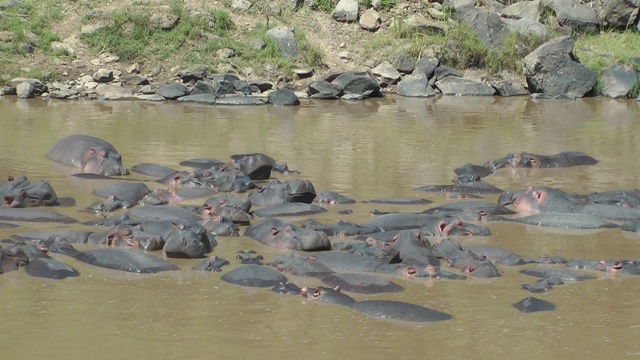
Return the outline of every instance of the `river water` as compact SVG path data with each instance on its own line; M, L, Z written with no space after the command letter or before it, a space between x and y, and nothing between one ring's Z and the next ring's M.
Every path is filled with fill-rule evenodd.
M201 273L189 269L200 260L174 260L183 270L153 275L138 275L96 268L59 255L82 273L76 278L57 281L29 277L23 270L0 275L0 346L3 358L92 359L218 358L411 359L434 357L442 359L639 358L640 350L640 277L599 274L600 279L554 287L552 291L534 296L556 303L556 311L522 314L511 305L531 294L520 289L520 285L536 281L513 268L498 266L504 276L490 280L442 281L394 278L406 290L392 295L352 295L357 299L390 299L415 303L452 314L452 321L415 325L372 319L345 307L308 303L294 296L281 296L264 289L242 288L221 282L219 273ZM217 107L171 103L21 100L8 96L0 100L0 180L10 175L25 175L31 180L49 180L59 197L74 197L76 206L51 209L85 221L96 217L81 210L100 199L89 193L99 183L70 177L73 170L45 159L48 146L63 136L79 133L101 137L116 146L128 168L145 161L180 169L180 160L211 157L226 161L232 153L263 152L301 172L300 177L312 180L318 193L330 189L360 200L388 197L419 197L434 200L434 206L449 201L435 194L412 191L418 186L450 183L455 168L469 162L480 164L516 151L550 154L568 150L582 151L600 160L598 165L565 169L501 171L485 180L507 191L540 184L580 193L639 187L640 171L640 102L594 99L570 101L533 101L528 98L466 97L441 97L428 99L388 98L358 102L304 101L302 107ZM493 236L458 239L463 244L485 244L501 246L528 258L546 254L592 259L640 258L640 237L613 229L594 232L552 232L515 224L489 223ZM369 220L369 210L423 211L425 206L383 206L360 202L350 206L335 206L316 218L324 223L340 219L360 223ZM252 248L270 259L276 252L248 238L221 238L213 253L232 262L224 271L237 267L236 252ZM0 231L0 239L19 232L56 228L49 224L22 224L18 228ZM302 287L320 285L317 279L287 277ZM337 211L350 207L353 215L339 215ZM85 225L71 225L70 229L86 229ZM134 173L132 179L151 180Z

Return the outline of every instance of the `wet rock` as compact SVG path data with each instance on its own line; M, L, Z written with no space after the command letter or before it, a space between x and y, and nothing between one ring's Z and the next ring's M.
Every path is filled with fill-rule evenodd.
M99 84L95 89L96 94L97 94L106 100L117 100L131 98L133 97L133 89L129 88L124 88L119 85L111 84Z
M372 9L366 9L360 17L359 24L362 29L374 32L379 29L381 23L381 19L379 14L376 10Z
M72 96L74 96L78 94L76 93L78 92L67 89L62 89L58 90L55 90L50 92L50 96L51 98L62 99L66 99Z
M604 96L617 99L626 98L629 94L634 86L640 79L640 77L638 73L632 69L618 64L614 64L603 71L602 76L603 89L602 92Z
M177 83L173 83L160 87L157 93L167 99L174 100L178 98L189 94L188 89L184 85Z
M30 83L28 82L23 82L19 84L16 87L17 96L24 99L29 98L34 96L35 87Z
M309 93L311 98L328 99L334 99L339 98L342 94L342 88L339 86L323 80L318 80L320 81L315 81L309 84Z
M457 95L480 96L489 96L494 95L496 90L490 86L484 83L455 76L448 76L443 79L436 82L435 85L444 95Z
M436 92L431 85L428 78L426 74L422 73L418 73L408 76L404 77L397 86L397 94L402 96L413 97L426 97L435 96Z
M599 25L596 12L592 6L572 0L549 0L548 5L555 13L558 21L560 25L569 27L575 31L584 32L594 32L598 29Z
M379 84L370 76L365 72L351 71L343 73L333 80L332 83L341 87L344 93L356 94L368 97L381 96Z
M279 27L277 28L269 29L266 33L267 37L268 37L277 43L278 46L281 51L284 58L290 60L296 60L298 57L297 46L292 30L287 27Z
M227 95L216 100L216 105L263 105L267 103L262 99L256 98L251 96L235 95Z
M214 94L212 93L196 93L198 94L193 94L180 97L177 100L181 102L190 102L203 103L211 105L215 103L216 102L216 98Z
M340 0L336 6L332 16L336 21L345 22L354 22L358 20L358 0Z
M276 106L287 106L300 105L300 102L297 96L290 89L286 88L282 88L272 92L268 96L268 102Z
M582 97L592 89L596 82L596 75L592 70L581 64L573 60L572 52L575 40L568 36L558 37L543 44L524 58L523 63L524 73L531 92L541 92L548 96L556 97L555 96L565 94L574 97Z
M517 83L513 82L509 80L503 80L495 82L490 85L497 90L500 96L506 97L513 96L518 96L529 95L529 92L521 85Z

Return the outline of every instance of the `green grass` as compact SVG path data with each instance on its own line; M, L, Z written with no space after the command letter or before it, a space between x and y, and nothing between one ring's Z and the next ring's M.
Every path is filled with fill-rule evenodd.
M325 12L330 13L335 9L336 4L331 0L314 0L311 7L318 10Z
M160 60L166 60L180 50L187 41L195 41L203 39L207 34L221 36L229 34L235 27L230 17L226 12L216 9L207 9L206 16L195 16L189 15L184 6L184 2L176 0L170 4L171 14L178 16L177 24L171 30L163 30L150 21L151 15L157 12L151 7L131 7L110 13L110 25L91 34L83 34L80 38L96 52L106 50L119 57L124 61L131 61L143 58L156 58Z
M532 34L526 35L522 35L514 31L504 40L503 45L500 49L487 52L487 57L485 63L487 70L491 73L497 73L503 70L514 72L522 72L522 62L525 56L530 53L547 40L546 38L537 36Z
M381 0L380 10L388 10L393 8L397 6L397 0ZM372 1L373 0L362 0L362 4L366 7L371 7Z

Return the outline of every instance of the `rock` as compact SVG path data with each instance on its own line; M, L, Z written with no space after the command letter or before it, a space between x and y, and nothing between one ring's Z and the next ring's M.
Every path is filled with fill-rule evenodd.
M611 28L628 29L633 27L634 23L638 17L638 13L640 8L640 0L597 0L593 2L598 18L606 28Z
M626 98L629 94L636 83L640 80L640 75L632 69L618 64L614 64L603 71L601 79L603 84L603 88L602 92L604 96L617 99Z
M247 11L254 4L250 1L246 0L233 0L231 3L231 7L233 10L240 11Z
M8 85L13 88L15 88L15 92L11 91L5 91L6 94L11 94L20 96L20 92L18 88L20 84L25 83L30 84L33 88L32 90L28 90L31 92L30 96L37 96L42 94L48 91L47 86L38 79L28 78L15 78L10 80ZM26 84L21 87L25 90L32 89L26 87Z
M287 106L300 105L300 102L297 96L290 89L286 88L282 88L272 92L268 94L267 102L272 104L276 106Z
M263 100L255 97L250 96L238 95L226 95L216 100L216 105L264 105L267 103Z
M268 37L277 43L278 46L281 51L284 58L292 61L298 59L297 49L297 45L294 36L293 32L287 27L279 27L270 29L266 33L267 37Z
M470 29L474 29L480 40L489 50L496 49L501 47L505 38L509 35L510 31L503 21L503 19L497 14L481 8L477 13L477 17L468 20L464 22Z
M348 93L362 95L366 97L377 97L382 96L379 84L370 76L364 72L351 71L343 73L333 80L332 83L341 87L342 91L346 94Z
M25 99L34 96L35 86L28 82L20 82L16 87L17 97Z
M375 10L371 8L364 11L360 17L359 24L362 29L374 32L379 29L381 23L381 19L379 13Z
M140 73L140 64L136 62L137 63L132 64L128 69L127 67L127 72L131 74L133 73L138 74Z
M254 49L257 50L261 50L265 48L266 47L266 43L261 39L258 39L254 38L249 41L249 46Z
M31 43L25 43L23 42L19 44L20 50L21 52L25 54L29 54L33 53L34 49L33 45L29 44Z
M133 89L129 88L124 88L118 85L110 84L98 84L95 90L96 94L97 94L101 97L106 100L119 100L124 99L133 98Z
M110 82L114 79L113 72L112 70L102 68L102 69L97 70L93 75L93 80L96 82L101 83L105 83Z
M492 83L491 82L491 86L498 91L499 95L504 97L529 95L529 93L522 85L513 82L509 80L502 80Z
M125 76L127 77L122 77L121 80L125 85L134 85L138 86L143 85L148 85L149 83L148 79L142 76L135 74L136 75Z
M293 69L293 71L294 75L299 79L305 79L310 77L313 76L314 71L310 68L297 68Z
M309 93L311 98L320 99L335 99L339 98L342 94L342 88L339 86L331 83L324 80L319 80L313 82L309 84Z
M6 31L0 31L0 42L8 42L6 43L12 42L14 38L14 34L12 32Z
M184 85L177 83L172 83L161 87L158 91L158 94L167 99L174 100L180 97L188 95L189 93L188 89Z
M194 94L183 96L177 99L180 102L192 102L210 104L210 105L215 103L216 102L216 98L214 94L212 93L196 93L198 94Z
M596 32L599 26L596 11L590 6L574 0L548 0L548 5L555 13L560 25L568 26L575 31L584 32Z
M437 58L429 56L423 56L418 62L413 72L414 76L415 74L424 73L430 79L433 75L435 69L439 66L439 61Z
M62 89L60 90L51 91L50 93L50 97L52 98L61 99L66 99L72 96L77 95L77 92L66 89Z
M149 20L151 24L163 30L167 31L173 29L177 25L179 18L178 14L170 13L156 13L152 15Z
M541 16L543 11L543 7L542 0L533 0L531 1L523 1L514 3L504 8L501 12L502 16L517 20L518 19L528 19L532 21L538 22Z
M289 10L296 11L300 9L303 5L304 4L304 0L287 0L289 1L285 1L284 6L288 8Z
M398 84L396 90L398 95L409 97L428 97L435 96L436 93L430 83L428 78L426 74L422 72L417 73L409 76L404 77Z
M503 18L500 19L504 24L509 32L517 32L522 35L526 36L532 34L540 38L544 38L548 35L547 29L544 25L537 21L532 20L524 18L518 20Z
M156 86L154 85L145 85L138 91L144 95L149 95L156 94L158 90Z
M387 61L385 61L370 71L373 75L379 78L380 84L381 86L385 87L389 85L393 85L400 79L401 75L395 68L392 64Z
M402 73L406 74L410 74L414 71L415 67L413 60L412 60L404 54L403 53L399 53L396 58L396 59L393 64L396 70L397 70Z
M218 50L217 51L216 53L219 59L225 59L233 57L235 53L234 50L227 48L223 48Z
M433 76L434 77L436 81L443 79L448 76L452 76L463 77L462 73L456 70L445 65L440 64L439 66L434 69Z
M371 5L375 10L379 10L382 4L382 0L373 0L371 1Z
M420 14L409 15L403 22L403 26L410 28L413 31L424 34L443 34L445 30L444 25L438 22L432 21ZM394 26L397 26L394 22Z
M89 64L87 61L81 60L73 60L71 64L77 68L85 68L89 66Z
M87 24L82 26L81 29L80 33L86 35L93 34L103 29L107 28L108 24L104 23L95 23L93 24Z
M434 19L439 20L445 19L444 18L445 16L444 12L435 8L428 8L427 10L427 14Z
M455 76L448 76L438 81L434 85L445 95L455 95L478 96L490 96L495 94L496 90L492 87L484 83Z
M257 88L261 91L259 92L264 92L269 90L273 88L273 83L266 81L262 81L252 80L247 82L247 85L251 87L252 86L258 87Z
M114 63L119 61L120 59L118 56L112 55L108 53L104 53L99 56L99 59L102 64L109 64Z
M581 97L593 89L596 82L596 75L592 70L581 64L573 60L572 52L574 44L574 40L568 36L564 36L548 41L540 46L524 58L523 63L524 74L529 86L529 91L533 93L540 92L552 97L565 94L574 97Z
M475 5L475 0L450 0L450 5L453 9L456 16L461 22L465 23L472 22L474 18L477 18L478 10Z
M337 21L344 22L354 22L358 20L358 9L359 7L358 0L340 0L337 4L331 16Z
M367 98L361 94L351 93L344 93L341 97L342 100L353 101L365 100L363 99Z
M343 51L338 54L338 57L343 60L347 60L347 61L352 59L352 54L348 51Z
M133 97L134 98L141 100L148 101L161 101L165 100L163 97L157 94L134 94Z
M63 54L67 55L71 57L76 57L76 53L74 49L69 45L58 41L55 41L51 43L51 48L54 53L59 54Z

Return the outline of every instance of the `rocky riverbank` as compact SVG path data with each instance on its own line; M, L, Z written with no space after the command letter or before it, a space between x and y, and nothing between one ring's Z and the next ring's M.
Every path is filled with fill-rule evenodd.
M5 84L0 93L25 98L40 96L64 99L113 99L172 100L231 105L297 105L302 97L356 100L393 93L403 96L426 97L438 95L530 95L540 98L572 98L588 96L619 98L637 97L640 86L640 58L630 50L628 55L600 54L610 65L597 58L596 65L581 62L575 51L576 44L600 31L619 32L633 39L638 37L638 5L621 0L581 3L576 0L532 0L507 4L497 1L452 0L443 2L327 0L253 2L246 0L205 3L183 1L161 2L145 1L122 4L85 1L86 9L65 7L64 1L57 1L65 10L64 16L45 22L52 30L48 43L43 39L47 32L33 33L27 24L38 17L36 5L28 1L8 0L0 5L6 25L16 19L18 25L1 27L0 36L4 45L0 65L5 65ZM47 78L8 77L11 61L31 71L36 63L49 70ZM165 50L158 43L175 50L159 57L153 54ZM134 37L143 30L148 30L146 37ZM601 53L591 48L587 53Z

